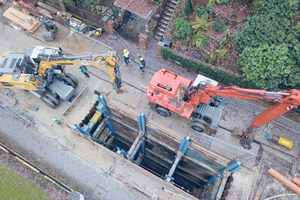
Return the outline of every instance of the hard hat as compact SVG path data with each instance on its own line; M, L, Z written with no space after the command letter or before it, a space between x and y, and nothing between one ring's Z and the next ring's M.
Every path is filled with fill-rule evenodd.
M143 59L144 58L140 57L140 61L143 61Z
M127 52L127 49L124 49L124 53Z

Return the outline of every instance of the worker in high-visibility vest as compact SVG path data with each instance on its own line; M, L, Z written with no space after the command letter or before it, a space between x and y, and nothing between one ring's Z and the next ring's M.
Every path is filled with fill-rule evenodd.
M144 73L145 68L146 64L144 59L140 54L139 57L140 67L141 73Z
M125 64L128 65L130 64L130 53L127 49L124 49L123 53L124 51L123 57L124 55Z

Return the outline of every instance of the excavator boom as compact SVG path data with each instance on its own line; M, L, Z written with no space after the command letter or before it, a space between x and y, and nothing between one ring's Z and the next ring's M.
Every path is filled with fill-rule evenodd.
M119 60L115 52L108 52L108 54L95 55L89 54L78 55L58 56L54 56L46 58L45 59L40 61L38 73L43 77L48 75L44 74L49 67L54 68L57 66L67 66L74 65L78 66L82 65L91 66L105 66L108 73L113 82L114 88L116 90L120 89L123 84L121 77L120 71L117 63ZM63 72L58 71L56 74L62 74Z
M208 84L198 88L196 94L200 93L203 100L209 97L214 96L222 96L233 97L237 98L254 100L263 101L274 103L272 106L253 119L250 126L242 135L243 137L247 138L249 133L254 129L262 126L271 121L284 114L292 109L297 108L300 104L300 91L293 89L288 91L278 92L268 92L264 90L246 89L241 88L234 86L225 87ZM203 103L208 103L203 101L199 101Z

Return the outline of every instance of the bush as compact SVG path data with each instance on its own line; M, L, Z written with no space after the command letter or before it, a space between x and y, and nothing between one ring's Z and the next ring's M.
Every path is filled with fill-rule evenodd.
M300 44L299 31L297 25L295 27L294 17L299 15L299 5L296 1L282 0L262 0L258 2L254 16L248 18L241 31L236 32L235 43L241 53L239 60L239 62L247 79L255 82L265 89L279 88L284 90L295 86L299 81L298 74L300 62Z
M270 46L268 44L264 44L257 48L246 47L243 52L240 56L239 63L242 67L242 70L247 79L250 80L255 81L259 87L268 90L272 90L275 88L293 88L300 82L299 71L298 67L294 67L295 61L289 58L288 51L288 47L285 43L278 46L274 44Z
M226 23L218 18L217 17L214 23L214 28L215 32L219 33L223 32L226 28Z
M220 4L230 5L228 4L230 4L230 0L220 0Z
M175 21L175 22L172 29L172 37L175 41L181 39L181 38L185 40L185 42L189 41L189 38L186 36L190 36L188 35L192 34L192 29L189 23L185 20L178 18Z
M204 46L208 46L211 42L211 38L207 36L204 36L202 40L203 47Z
M202 5L197 5L195 8L195 12L198 17L201 18L202 16L206 19L210 18L209 17L209 14L207 8L205 7L200 6Z

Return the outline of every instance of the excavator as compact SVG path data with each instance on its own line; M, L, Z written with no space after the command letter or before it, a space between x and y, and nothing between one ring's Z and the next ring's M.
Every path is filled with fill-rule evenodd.
M74 87L78 84L78 80L70 73L66 73L65 70L66 66L77 66L84 65L88 66L91 65L95 66L106 67L108 73L113 82L114 89L118 91L121 87L123 83L120 74L118 63L117 63L119 59L116 52L108 52L107 54L95 55L89 54L75 55L64 53L61 48L37 46L31 46L27 52L28 53L13 51L7 52L0 57L0 87L4 88L25 90L33 94L44 101L50 108L56 108L59 104L60 100L69 101L74 97L76 91Z
M151 107L157 111L161 116L168 116L171 114L177 116L181 116L193 120L191 126L195 131L203 132L210 125L209 132L215 133L218 126L210 127L218 123L226 102L221 96L233 97L237 98L246 99L269 102L273 105L255 117L252 121L249 127L240 134L240 138L247 140L250 134L253 135L253 130L262 126L283 114L295 108L300 105L300 91L293 89L288 91L276 92L269 92L264 90L250 89L245 89L234 86L230 86L226 87L222 86L217 86L218 82L201 75L198 75L194 81L188 79L166 69L162 69L154 74L148 86L147 93L147 98Z

